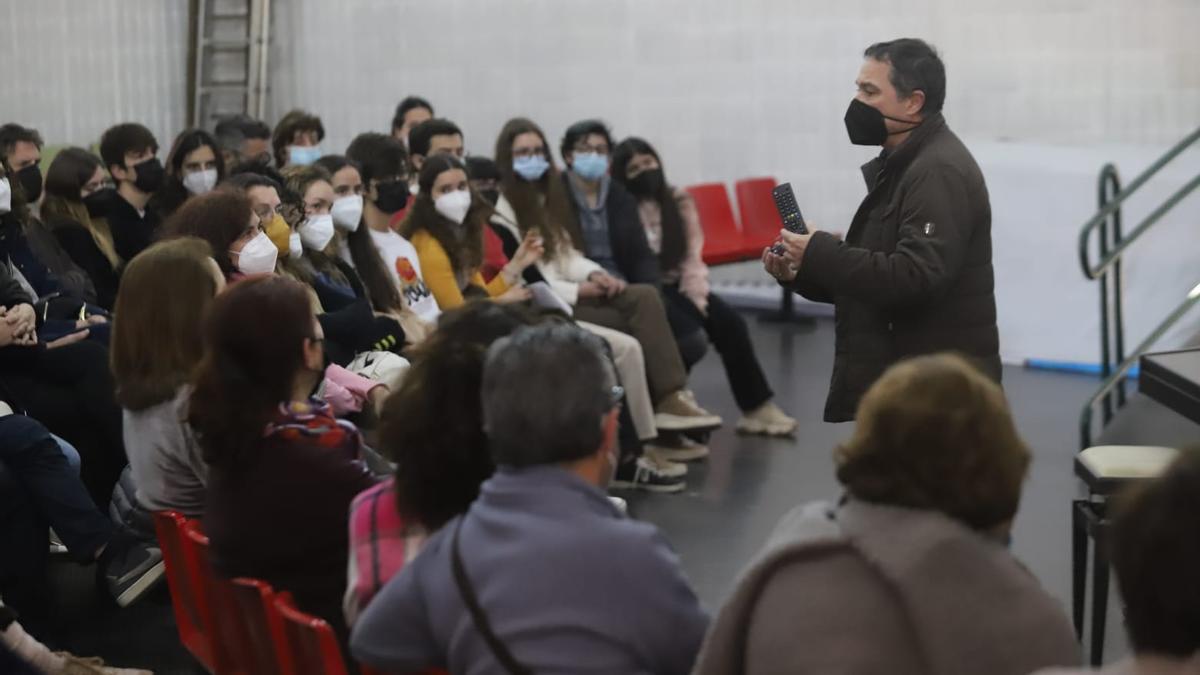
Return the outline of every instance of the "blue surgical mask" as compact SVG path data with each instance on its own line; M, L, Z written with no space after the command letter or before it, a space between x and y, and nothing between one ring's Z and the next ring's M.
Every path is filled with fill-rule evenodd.
M289 163L295 165L308 165L312 164L322 156L321 149L317 146L289 146Z
M514 171L524 179L528 181L538 181L546 172L551 167L546 158L540 155L534 155L515 158L513 164Z
M572 166L572 171L585 180L594 181L598 180L607 173L608 165L608 156L593 152L575 153L573 157Z

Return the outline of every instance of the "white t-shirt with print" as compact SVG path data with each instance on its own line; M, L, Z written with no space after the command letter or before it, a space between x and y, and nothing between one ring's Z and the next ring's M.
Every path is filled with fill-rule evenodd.
M416 249L407 239L392 231L382 232L370 229L369 233L385 265L390 271L408 306L422 319L431 323L437 320L440 310L432 293L424 282Z

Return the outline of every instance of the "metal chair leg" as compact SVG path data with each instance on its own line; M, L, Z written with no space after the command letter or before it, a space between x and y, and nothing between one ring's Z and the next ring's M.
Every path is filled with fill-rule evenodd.
M1101 518L1096 525L1094 533L1093 560L1093 609L1091 633L1090 663L1093 667L1102 665L1109 589L1109 563L1106 549L1107 543L1107 523Z
M1086 516L1083 511L1086 507L1086 502L1082 500L1074 500L1071 508L1072 538L1072 593L1073 621L1078 640L1082 641L1084 626L1084 613L1086 597L1087 560L1088 548L1088 530L1086 522Z

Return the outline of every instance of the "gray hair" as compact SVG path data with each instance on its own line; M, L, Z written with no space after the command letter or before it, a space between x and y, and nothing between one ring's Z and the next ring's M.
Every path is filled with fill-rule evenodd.
M581 459L595 452L603 440L602 416L614 406L611 393L617 378L605 344L600 338L573 325L543 325L524 328L492 345L488 353L482 384L482 398L485 428L495 464L519 467L561 463Z

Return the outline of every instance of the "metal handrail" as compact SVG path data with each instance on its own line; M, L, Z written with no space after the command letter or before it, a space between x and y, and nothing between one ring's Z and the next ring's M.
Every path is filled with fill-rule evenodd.
M1100 361L1102 384L1085 405L1080 420L1082 449L1091 445L1093 409L1097 403L1103 401L1103 427L1126 402L1125 382L1127 374L1143 353L1165 334L1200 298L1200 284L1191 290L1187 299L1129 354L1125 354L1122 282L1122 257L1129 247L1181 201L1200 186L1200 174L1196 175L1157 206L1126 236L1122 230L1122 205L1150 179L1184 151L1200 140L1200 127L1171 148L1123 189L1115 165L1110 163L1101 168L1098 187L1099 209L1079 232L1079 260L1086 279L1099 280L1100 322ZM1092 266L1090 241L1092 233L1098 231L1099 262ZM1115 408L1113 397L1114 388L1116 392Z
M1118 384L1123 382L1127 374L1145 352L1172 327L1194 306L1200 303L1200 284L1196 285L1188 294L1185 300L1140 343L1135 348L1129 356L1119 363L1084 406L1080 417L1081 441L1081 449L1085 449L1091 445L1091 425L1094 405L1110 393Z
M1172 208L1200 185L1200 173L1193 178L1158 207L1140 223L1110 251L1103 255L1101 260L1095 267L1091 264L1089 243L1092 232L1098 229L1143 185L1176 157L1200 140L1200 128L1197 128L1169 150L1108 202L1081 228L1079 239L1079 260L1085 276L1089 279L1096 279L1121 256L1128 247Z

